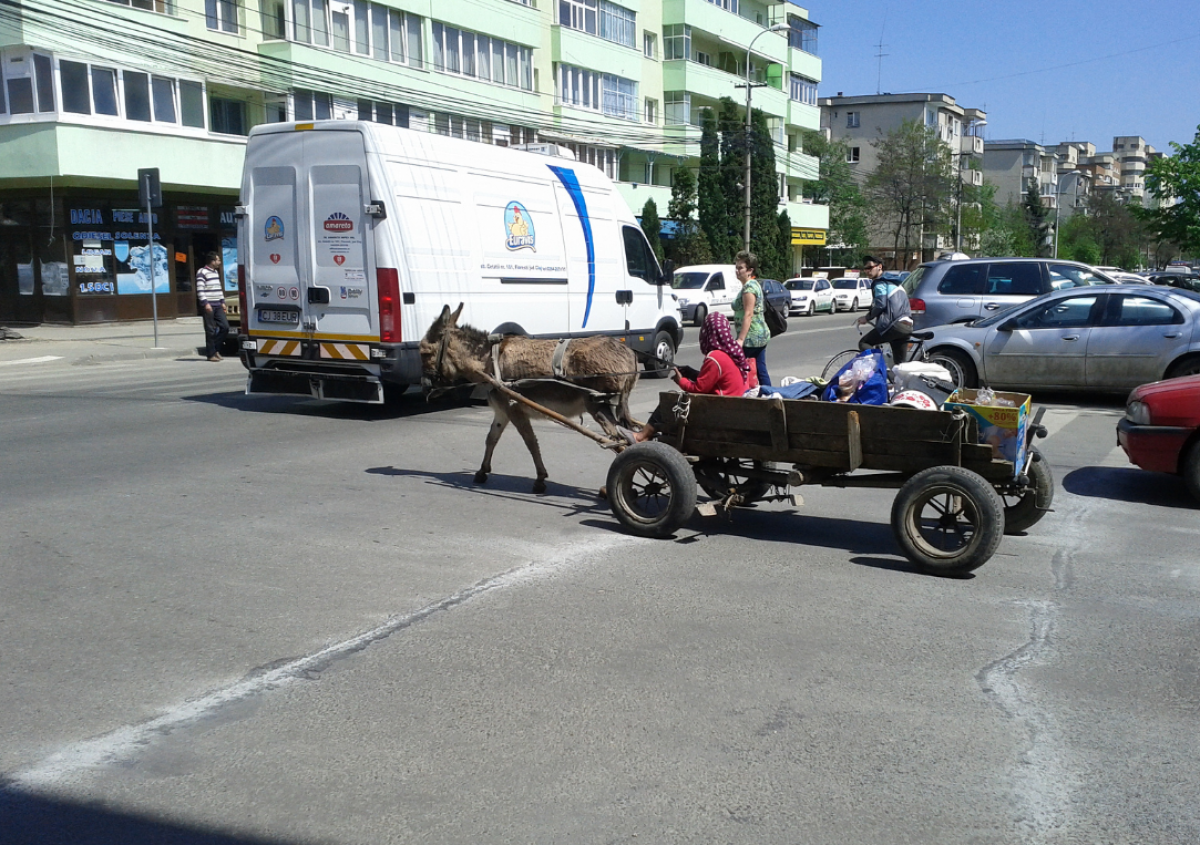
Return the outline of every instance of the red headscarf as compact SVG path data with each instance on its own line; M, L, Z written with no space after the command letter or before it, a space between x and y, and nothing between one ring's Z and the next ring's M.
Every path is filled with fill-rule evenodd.
M742 346L737 343L733 335L729 321L724 314L714 312L709 314L702 326L699 335L699 344L702 352L707 355L714 350L720 350L729 356L742 373L743 377L749 379L750 369L750 364L745 355Z

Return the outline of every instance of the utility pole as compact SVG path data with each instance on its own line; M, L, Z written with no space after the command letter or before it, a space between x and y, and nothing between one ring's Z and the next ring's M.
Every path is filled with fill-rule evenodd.
M751 75L751 51L754 43L763 35L770 32L780 32L791 28L785 23L778 23L755 35L747 48L746 69L745 144L745 159L743 185L744 189L744 250L750 251L751 232L751 186L752 114L752 88L757 87L764 87L766 83L753 83Z

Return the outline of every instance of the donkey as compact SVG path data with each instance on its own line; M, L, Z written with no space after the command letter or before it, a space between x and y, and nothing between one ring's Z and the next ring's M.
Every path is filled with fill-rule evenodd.
M496 377L527 398L566 417L580 417L587 411L611 439L623 441L616 424L631 428L641 427L629 414L628 399L638 379L637 359L633 351L612 337L598 336L570 339L561 357L560 372L563 380L555 380L554 359L560 341L511 335L496 339L476 327L456 325L463 308L462 302L453 313L447 304L429 329L419 348L424 373L434 383L446 384L463 381L490 385L489 376ZM493 450L510 420L516 426L532 456L536 471L533 493L544 493L547 474L526 406L491 389L487 398L495 416L487 436L484 459L473 480L484 484L490 474ZM574 384L604 395L602 397L570 385Z

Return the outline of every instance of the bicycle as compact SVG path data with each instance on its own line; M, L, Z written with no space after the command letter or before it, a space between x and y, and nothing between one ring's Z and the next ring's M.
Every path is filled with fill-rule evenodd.
M931 355L924 349L924 343L933 337L933 331L916 331L911 334L907 349L906 361L936 364L945 368L950 374L955 389L964 386L964 373L958 362L947 356L935 353ZM858 346L837 353L830 359L823 369L821 377L828 382L851 360L862 353ZM882 352L889 369L893 366L893 362L890 344L884 343L871 347ZM859 328L860 337L863 331Z

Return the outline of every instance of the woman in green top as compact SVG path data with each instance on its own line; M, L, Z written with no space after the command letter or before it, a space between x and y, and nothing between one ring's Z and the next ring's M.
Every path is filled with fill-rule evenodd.
M758 259L753 253L742 251L737 254L735 261L735 270L738 280L744 284L733 303L734 325L738 328L737 342L742 345L747 358L753 358L756 362L757 376L760 386L771 386L765 355L766 347L770 339L770 332L766 324L764 315L765 299L762 288L757 279Z

